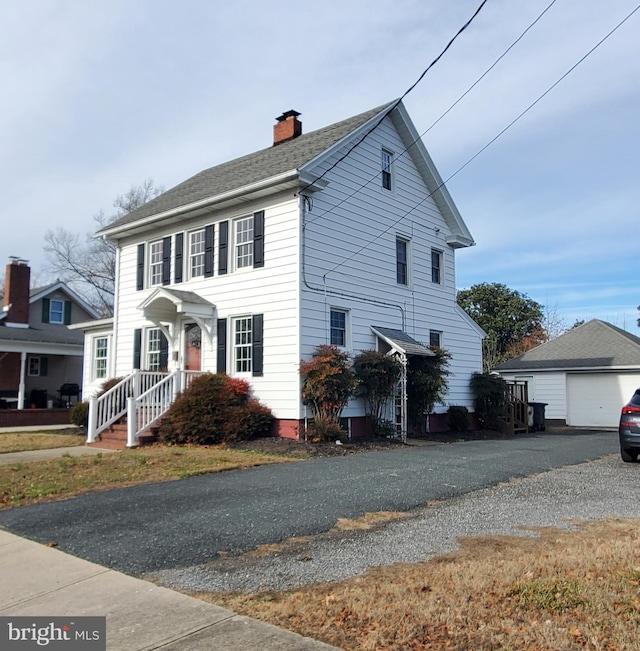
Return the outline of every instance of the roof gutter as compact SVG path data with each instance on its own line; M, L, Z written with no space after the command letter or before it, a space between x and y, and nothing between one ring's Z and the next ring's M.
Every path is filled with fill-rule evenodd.
M261 191L271 187L297 181L299 176L299 170L295 169L283 173L240 188L195 202L178 207L118 226L101 229L95 233L93 237L103 237L110 238L125 233L134 227L138 229L153 225L158 222L176 217L185 213L203 209L245 195Z

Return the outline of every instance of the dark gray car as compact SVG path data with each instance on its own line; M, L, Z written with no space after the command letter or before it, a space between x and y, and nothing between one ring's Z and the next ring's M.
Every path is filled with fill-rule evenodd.
M628 462L638 462L640 453L640 389L637 389L629 402L622 408L619 427L620 452L623 461Z

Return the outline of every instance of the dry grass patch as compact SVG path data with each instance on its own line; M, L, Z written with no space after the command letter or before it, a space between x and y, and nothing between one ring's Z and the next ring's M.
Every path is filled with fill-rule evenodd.
M114 453L75 457L69 455L50 460L0 465L0 508L7 508L45 500L63 498L87 492L137 484L172 480L196 475L280 462L293 461L284 457L239 450L230 450L222 447L182 446L177 447L151 446L151 447Z
M85 444L85 436L77 434L56 434L40 432L29 432L27 433L0 433L0 453L5 453L66 447L79 446Z
M416 651L432 650L517 651L556 651L561 650L640 651L640 520L613 519L603 522L581 524L578 531L567 532L552 528L539 530L536 537L487 537L462 540L460 551L417 565L396 565L373 569L365 575L339 583L313 586L277 594L204 594L196 595L242 613L326 642L346 650L379 650Z

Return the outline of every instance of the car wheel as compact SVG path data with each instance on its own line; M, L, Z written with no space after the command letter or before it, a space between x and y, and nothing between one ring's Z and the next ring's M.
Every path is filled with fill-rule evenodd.
M621 447L620 450L621 457L624 462L637 462L638 458L638 454L629 450L625 450L625 449Z

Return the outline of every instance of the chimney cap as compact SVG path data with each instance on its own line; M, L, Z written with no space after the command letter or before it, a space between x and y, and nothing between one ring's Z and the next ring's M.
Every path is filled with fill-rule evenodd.
M284 112L281 116L274 118L279 122L280 122L284 121L289 118L294 117L292 118L297 118L297 117L302 114L292 109L291 110Z

